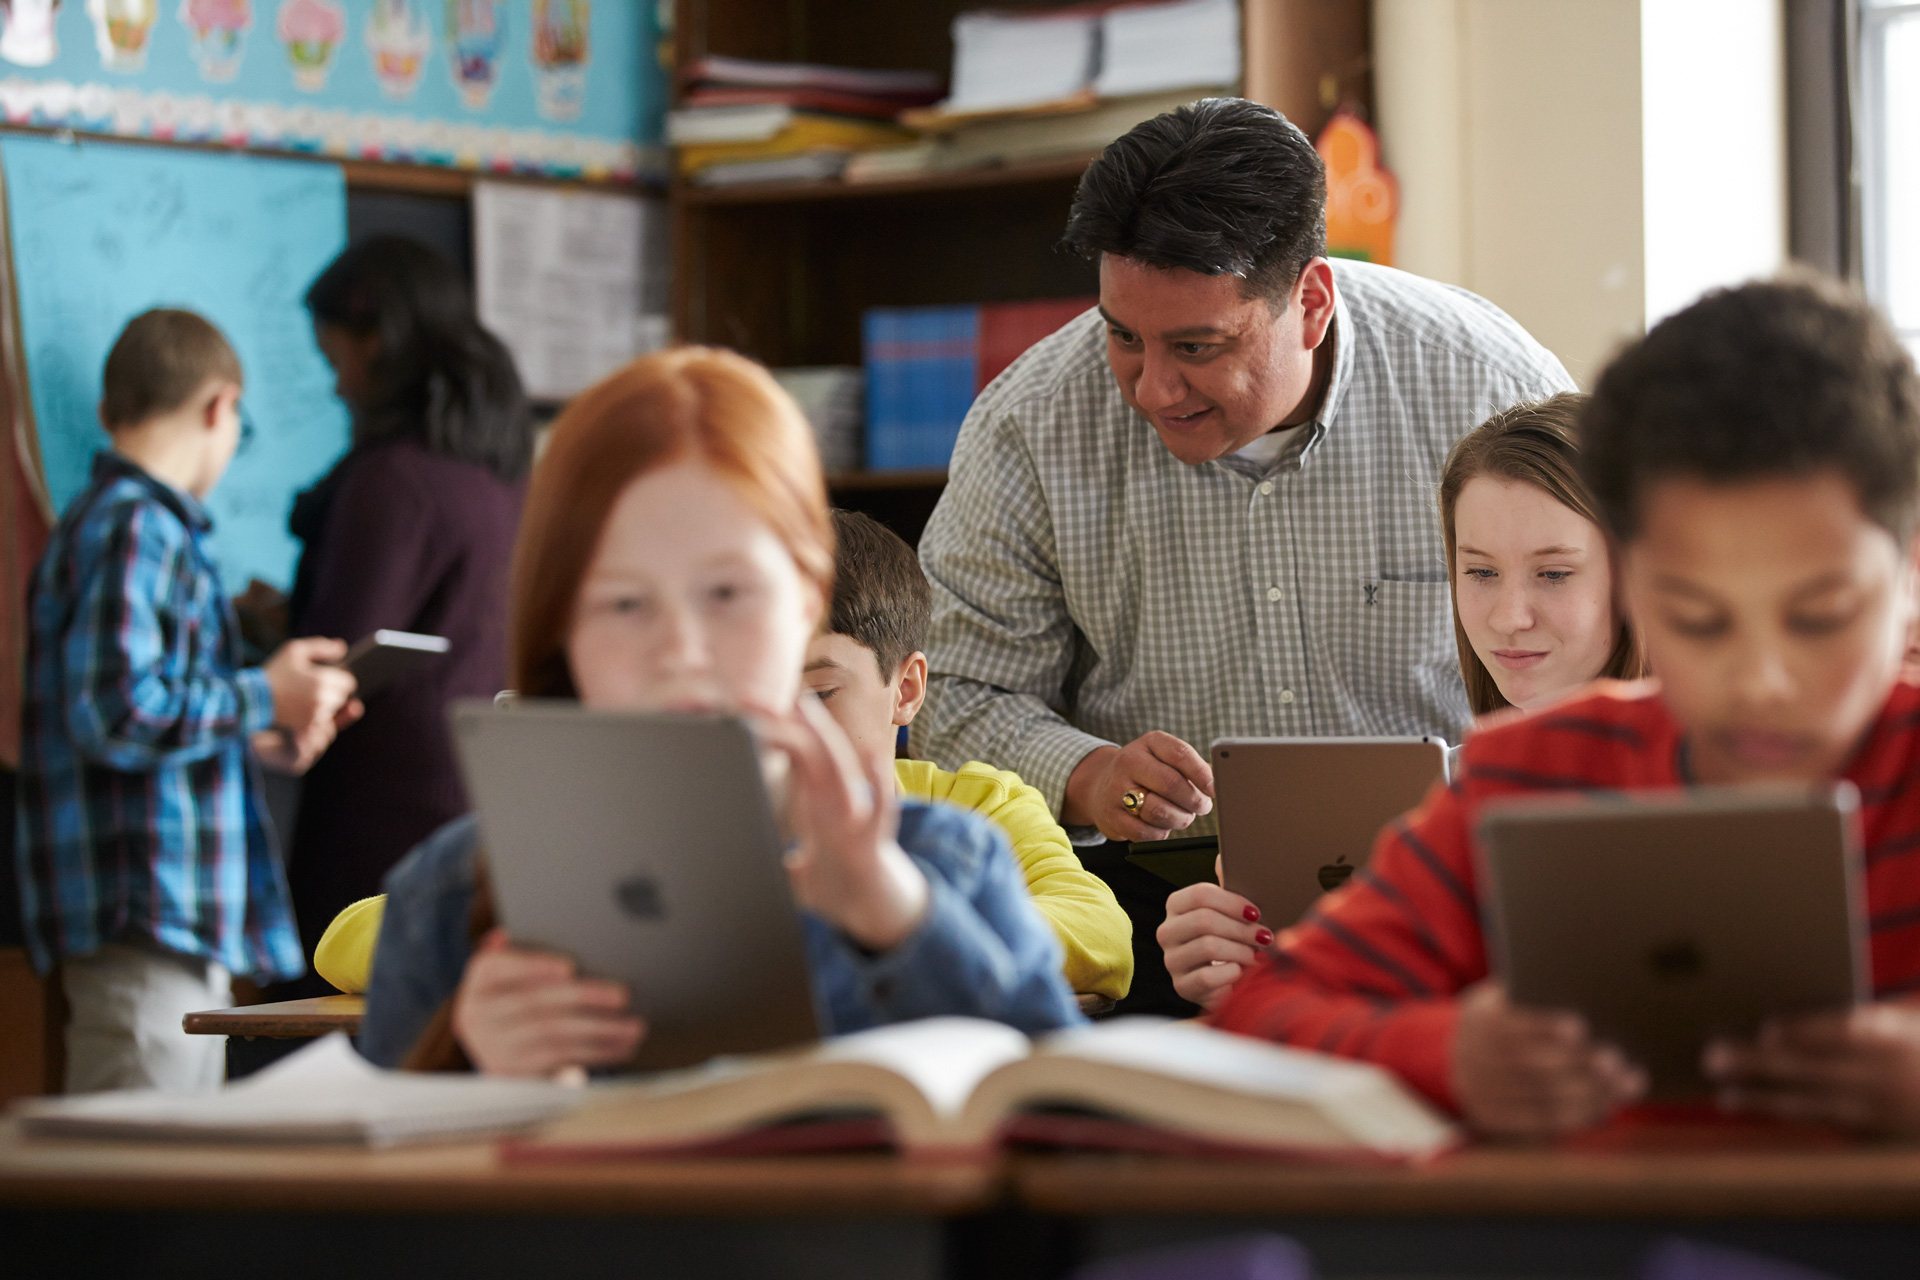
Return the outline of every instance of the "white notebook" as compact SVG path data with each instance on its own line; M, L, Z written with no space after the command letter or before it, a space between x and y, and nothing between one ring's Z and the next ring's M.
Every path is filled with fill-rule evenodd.
M579 1104L585 1091L544 1081L502 1080L467 1075L411 1073L381 1070L362 1059L344 1034L336 1031L254 1075L214 1092L184 1094L148 1089L22 1100L10 1108L25 1133L36 1136L250 1142L322 1142L383 1146L410 1141L478 1136L508 1131L551 1119Z

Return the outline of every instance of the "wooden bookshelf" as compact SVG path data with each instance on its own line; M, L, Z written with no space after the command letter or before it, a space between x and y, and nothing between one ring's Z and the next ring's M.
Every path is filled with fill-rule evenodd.
M730 346L774 366L860 364L861 314L869 307L1009 302L1097 293L1096 268L1057 249L1087 155L1049 161L928 174L865 184L818 182L711 188L676 182L672 188L673 316L681 339ZM682 68L709 54L863 67L951 71L951 20L975 8L1048 9L1061 4L1015 0L675 0L675 63ZM1312 135L1342 101L1370 106L1370 0L1243 0L1245 94L1283 110ZM944 482L944 473L838 475L829 482L835 501L870 513L915 540Z

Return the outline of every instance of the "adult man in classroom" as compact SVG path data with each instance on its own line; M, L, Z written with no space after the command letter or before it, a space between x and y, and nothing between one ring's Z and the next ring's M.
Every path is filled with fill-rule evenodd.
M1078 842L1139 841L1211 831L1212 777L1203 753L1218 736L1438 734L1457 742L1470 718L1453 637L1447 567L1434 503L1439 472L1451 444L1497 409L1573 387L1560 363L1495 306L1467 292L1390 269L1325 257L1323 166L1307 138L1276 111L1241 99L1210 99L1152 119L1109 146L1080 181L1064 244L1099 264L1100 306L1038 343L979 395L961 431L947 487L920 545L934 593L930 698L913 730L916 753L949 767L974 758L1013 770L1044 793Z

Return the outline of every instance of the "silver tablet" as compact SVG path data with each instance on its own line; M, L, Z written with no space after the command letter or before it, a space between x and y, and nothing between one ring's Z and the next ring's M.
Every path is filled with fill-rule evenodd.
M518 700L505 708L474 700L455 705L452 719L464 776L479 817L482 845L501 922L518 943L571 954L585 973L623 980L649 1030L632 1066L647 1069L693 1064L723 1053L759 1052L817 1039L818 1030L801 927L782 862L782 846L749 731L738 719L592 712L571 703Z
M1714 1035L1750 1035L1768 1015L1850 1005L1870 991L1864 942L1856 791L1845 783L1812 791L1720 788L1629 796L1546 796L1504 801L1485 810L1478 830L1490 961L1519 1005L1578 1010L1597 1032L1647 1069L1657 1098L1697 1096L1707 1089L1698 1065L1703 1047Z
M1297 921L1323 893L1337 887L1367 862L1383 826L1415 807L1445 771L1446 743L1438 738L1312 738L1222 739L1211 746L1224 886L1257 904L1264 920L1277 930Z

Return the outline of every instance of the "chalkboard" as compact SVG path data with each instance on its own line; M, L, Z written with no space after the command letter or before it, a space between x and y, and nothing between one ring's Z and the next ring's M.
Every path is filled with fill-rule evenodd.
M218 324L235 347L247 377L243 403L256 430L207 504L215 522L213 550L227 588L238 593L253 576L286 588L299 547L285 527L293 494L316 480L347 447L348 422L300 301L310 282L346 244L344 176L332 164L15 136L0 140L29 386L49 492L59 509L85 486L92 454L108 442L96 418L105 356L126 320L153 306L184 306Z

